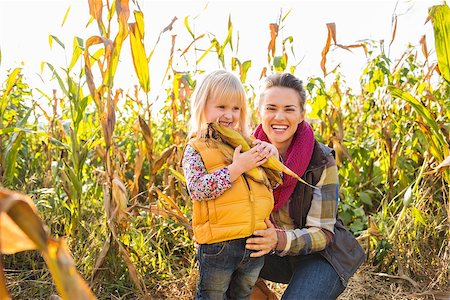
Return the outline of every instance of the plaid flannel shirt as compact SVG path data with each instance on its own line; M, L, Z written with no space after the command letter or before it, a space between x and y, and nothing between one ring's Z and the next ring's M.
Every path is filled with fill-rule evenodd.
M290 203L291 199L282 207L278 211L272 212L271 217L272 221L277 229L278 243L276 248L278 255L282 256L287 255L304 255L323 250L332 240L336 218L338 199L338 171L335 164L324 169L320 179L316 186L320 189L313 189L313 196L310 209L307 215L305 227L301 228L295 228L294 222L289 213Z

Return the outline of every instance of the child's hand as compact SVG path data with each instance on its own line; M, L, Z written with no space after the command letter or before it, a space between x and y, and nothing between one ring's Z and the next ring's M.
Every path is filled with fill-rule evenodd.
M273 144L256 139L257 140L254 140L252 144L256 146L253 147L256 148L262 156L268 158L274 155L275 155L278 160L278 151L276 147Z
M249 150L245 152L241 153L242 146L240 145L235 148L233 156L233 160L232 164L228 166L231 178L231 181L233 181L239 177L239 176L247 171L259 166L263 164L267 161L267 157L263 155L258 151L257 147L254 147Z

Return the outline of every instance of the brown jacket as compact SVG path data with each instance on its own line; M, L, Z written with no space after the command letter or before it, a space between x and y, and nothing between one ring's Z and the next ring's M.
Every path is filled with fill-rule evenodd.
M358 268L365 260L366 256L363 250L352 234L345 228L341 220L337 216L337 220L334 230L334 236L331 243L323 250L319 252L333 267L340 277L344 285L346 285L350 277L355 273ZM300 182L297 185L291 198L290 214L297 228L303 228L306 222L306 218L311 205L313 189ZM316 141L310 163L302 178L307 182L314 185L320 180L324 168L334 160L332 150Z

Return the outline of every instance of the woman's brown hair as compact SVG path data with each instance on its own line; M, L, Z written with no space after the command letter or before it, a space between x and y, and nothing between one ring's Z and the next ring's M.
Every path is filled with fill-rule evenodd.
M293 75L289 73L279 73L268 76L264 83L262 87L262 92L260 95L260 105L262 105L262 100L264 96L264 92L268 89L272 87L281 87L290 88L296 91L299 97L301 111L304 111L304 107L306 99L306 95L305 91L303 87L303 82L299 79Z

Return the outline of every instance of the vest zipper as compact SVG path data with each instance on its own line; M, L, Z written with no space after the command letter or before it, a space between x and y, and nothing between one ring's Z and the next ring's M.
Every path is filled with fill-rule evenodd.
M252 235L255 229L255 219L254 202L254 196L251 188L245 175L242 175L248 189L250 200L251 213L252 217L251 222L251 233Z

